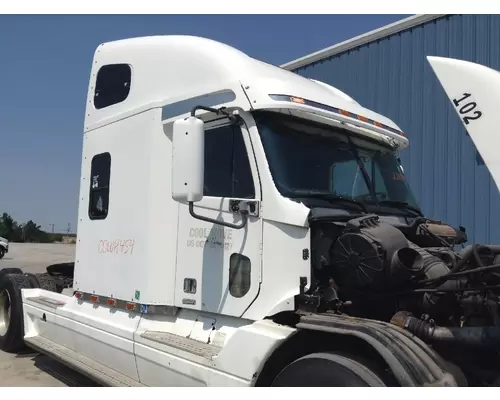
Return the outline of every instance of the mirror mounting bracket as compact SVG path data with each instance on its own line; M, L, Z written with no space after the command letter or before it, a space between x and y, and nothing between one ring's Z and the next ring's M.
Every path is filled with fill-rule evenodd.
M191 111L191 116L195 118L196 111L201 110L202 110L214 113L217 115L225 115L230 121L234 123L238 120L237 116L226 111L226 107L222 107L218 109L209 107L207 107L200 105L196 105Z
M229 211L235 213L245 213L249 216L258 217L259 213L258 202L253 200L246 200L231 199L229 202Z
M189 201L189 212L192 217L203 221L212 223L224 226L235 229L241 229L245 227L248 221L249 210L241 207L240 206L239 213L242 217L242 220L240 224L233 224L228 222L222 221L199 215L194 212L194 203Z
M237 213L242 216L242 220L240 224L235 224L206 217L196 214L194 210L194 204L192 201L188 202L189 212L193 218L235 229L243 229L247 224L249 215L256 215L258 212L256 203L236 200L230 200L230 212ZM211 112L217 115L224 115L233 123L238 122L241 118L238 114L234 114L227 111L226 107L222 107L218 109L214 108L197 105L191 109L191 117L196 117L196 111L201 110Z

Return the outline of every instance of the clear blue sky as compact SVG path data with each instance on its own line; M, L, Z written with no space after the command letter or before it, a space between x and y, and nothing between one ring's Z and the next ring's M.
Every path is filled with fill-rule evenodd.
M70 222L72 232L76 229L83 121L88 77L94 49L102 42L136 36L167 34L187 34L208 37L233 46L259 59L278 65L406 17L407 15L290 15L177 16L173 15L125 16L20 16L0 15L0 212L8 212L21 223L31 219L47 230L51 229L49 224L55 224L55 231L64 231Z

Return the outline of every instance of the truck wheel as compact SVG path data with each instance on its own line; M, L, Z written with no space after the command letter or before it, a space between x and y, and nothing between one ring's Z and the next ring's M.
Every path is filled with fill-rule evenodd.
M38 282L38 287L44 290L50 291L55 293L59 292L57 287L57 283L51 276L46 273L42 274L38 274L36 277Z
M32 273L25 273L23 274L27 277L29 284L30 282L30 288L40 288L40 284L36 275Z
M0 270L0 277L7 274L23 274L23 272L21 269L17 268L4 268Z
M381 387L385 386L384 382L374 372L358 362L346 357L332 353L315 353L303 357L293 362L283 369L275 379L271 386L286 387Z
M11 352L19 351L24 348L24 326L22 304L21 289L26 288L30 288L30 284L26 276L22 274L4 274L0 276L0 349L4 351Z

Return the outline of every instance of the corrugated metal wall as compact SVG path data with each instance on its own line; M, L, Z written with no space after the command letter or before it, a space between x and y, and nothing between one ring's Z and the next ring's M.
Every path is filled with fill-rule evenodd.
M477 62L500 70L500 15L450 15L424 24L296 70L299 74L326 82L346 92L363 105L391 118L407 133L410 140L410 147L402 153L401 157L405 171L423 210L429 217L441 219L455 226L461 225L467 228L470 243L500 243L500 196L497 189L465 130L439 84L425 57L431 55L450 57Z

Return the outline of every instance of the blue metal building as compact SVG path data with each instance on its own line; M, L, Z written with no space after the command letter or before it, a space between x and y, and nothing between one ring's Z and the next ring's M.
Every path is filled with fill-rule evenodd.
M500 15L417 15L296 60L281 66L301 75L328 83L344 91L364 106L387 116L396 122L409 137L410 147L402 152L401 158L407 177L424 212L430 217L443 220L453 225L466 227L470 243L500 244L500 195L487 169L484 165L464 127L452 107L426 59L428 55L451 57L476 62L500 70Z

